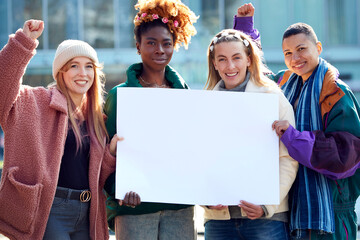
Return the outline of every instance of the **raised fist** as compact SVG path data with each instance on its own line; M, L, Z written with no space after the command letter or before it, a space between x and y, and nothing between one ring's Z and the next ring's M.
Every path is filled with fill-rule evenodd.
M254 12L255 10L254 6L250 3L246 4L245 4L239 7L237 13L237 17L250 17L254 16Z
M36 39L41 36L42 33L44 29L44 22L40 20L36 20L30 19L25 22L23 27L23 31L25 35L35 40Z

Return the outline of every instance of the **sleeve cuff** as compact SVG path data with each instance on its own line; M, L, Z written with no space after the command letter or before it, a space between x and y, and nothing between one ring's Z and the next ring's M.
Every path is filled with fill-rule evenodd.
M111 154L109 149L109 145L107 145L105 150L104 161L105 166L110 169L115 169L116 165L116 157L112 155Z
M288 146L289 145L291 141L294 137L297 131L290 123L288 128L285 132L280 139L284 144L286 146Z
M242 31L248 34L252 32L254 28L253 25L253 17L237 17L235 14L234 19L234 29Z
M267 217L269 214L267 209L266 206L262 205L261 206L262 210L263 208L264 213L264 217Z
M16 35L13 35L15 40L19 42L22 46L28 50L33 50L37 47L39 43L37 39L35 40L34 40L30 38L25 35L22 29L18 29L15 34Z

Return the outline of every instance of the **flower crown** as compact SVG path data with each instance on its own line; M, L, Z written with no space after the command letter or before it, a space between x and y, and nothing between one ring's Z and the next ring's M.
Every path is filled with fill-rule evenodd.
M141 13L139 12L135 18L135 24L140 25L142 21L143 22L147 22L152 21L159 19L161 19L162 22L166 24L170 24L170 26L172 26L176 28L179 27L179 22L176 20L172 20L165 17L162 17L157 14L151 14L145 13L147 12Z
M210 51L212 52L214 48L214 46L220 39L225 38L229 40L232 38L240 40L246 46L244 47L248 47L250 44L248 40L246 39L242 39L240 33L238 31L234 33L222 32L219 36L215 36L212 40L209 49L210 47Z

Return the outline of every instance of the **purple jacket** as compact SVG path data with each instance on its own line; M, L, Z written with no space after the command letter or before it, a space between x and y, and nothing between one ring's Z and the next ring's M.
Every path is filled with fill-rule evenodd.
M300 132L290 125L290 126L281 138L281 140L287 148L291 157L292 157L300 163L309 168L323 174L333 180L346 178L352 176L360 166L360 139L350 133L342 131L340 132L330 132L326 133L322 131L306 131ZM260 35L253 25L253 17L238 17L234 16L234 29L242 31L250 36L257 44L261 49ZM319 159L326 159L326 161L319 161Z
M325 133L322 131L305 131L301 132L297 130L290 125L281 138L281 140L287 148L291 156L300 163L307 167L320 173L334 180L345 178L352 176L360 166L360 139L349 133L345 132L337 132ZM319 161L319 159L327 159L327 161Z

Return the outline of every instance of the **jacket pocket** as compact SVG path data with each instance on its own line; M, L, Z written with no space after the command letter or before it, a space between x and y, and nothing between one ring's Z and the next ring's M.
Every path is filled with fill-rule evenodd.
M17 230L24 233L32 233L34 230L34 223L37 217L36 215L38 210L43 185L41 184L30 185L22 183L16 180L16 173L19 168L17 167L11 167L3 178L3 182L0 188L0 203L1 201L0 219L10 225Z

